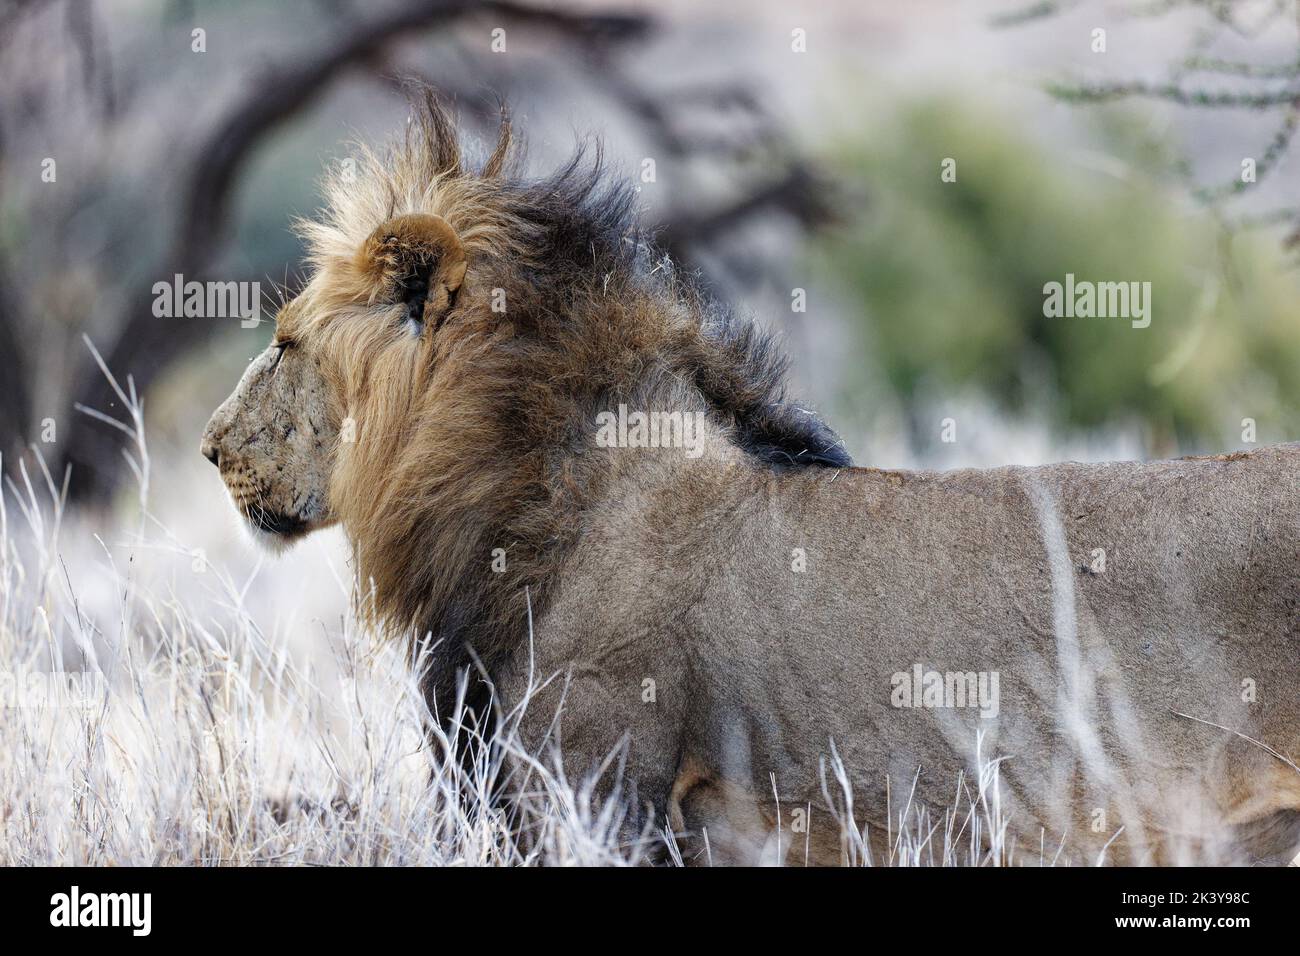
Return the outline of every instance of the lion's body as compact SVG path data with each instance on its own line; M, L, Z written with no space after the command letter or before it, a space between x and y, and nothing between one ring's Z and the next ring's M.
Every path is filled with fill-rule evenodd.
M939 811L954 804L960 773L978 788L977 734L984 762L1000 757L1001 807L1024 857L1037 860L1042 836L1049 856L1091 863L1121 828L1105 859L1132 862L1238 857L1288 859L1300 849L1300 772L1228 727L1291 756L1300 752L1300 489L1300 447L1291 444L1236 458L922 474L822 469L775 475L754 466L681 464L673 477L659 466L586 534L534 635L534 672L571 674L561 741L571 760L597 760L629 730L629 761L643 796L668 813L675 785L688 831L709 827L714 858L771 856L780 795L787 860L802 860L806 838L790 829L793 808L812 806L812 858L839 860L839 827L824 814L823 778L834 796L831 740L851 778L858 823L869 823L878 860L915 783L915 802ZM939 672L998 672L1000 692L996 717L972 707L895 707L891 676L919 666ZM646 678L654 681L654 703L643 701ZM886 777L895 819L886 821ZM554 712L543 694L536 712ZM519 693L519 671L505 696Z
M835 799L832 744L853 786L855 820L882 855L887 793L896 816L919 768L915 798L938 810L953 803L959 771L974 772L977 731L984 760L1000 759L1004 811L1023 848L1062 840L1085 857L1111 842L1108 859L1170 859L1161 828L1226 839L1246 855L1279 860L1299 848L1300 652L1297 630L1300 450L1288 445L1230 459L914 475L851 469L832 432L783 396L783 361L768 337L704 301L636 238L627 189L600 190L577 164L544 183L525 184L510 173L507 135L477 175L466 168L445 115L428 103L404 146L384 158L366 154L355 180L333 179L324 216L305 227L315 275L277 319L277 338L211 420L203 443L252 525L281 541L339 522L353 545L363 607L387 631L433 653L427 694L440 720L450 719L461 679L480 719L525 697L535 681L559 673L531 702L524 730L539 747L561 702L561 750L574 778L596 767L627 737L624 780L636 789L629 833L647 824L708 833L714 859L770 858L778 806L814 808L807 845L817 861L841 858L822 787ZM610 447L596 425L615 409L677 414L699 424L692 447ZM901 704L898 676L918 669L998 677L997 692L979 707Z

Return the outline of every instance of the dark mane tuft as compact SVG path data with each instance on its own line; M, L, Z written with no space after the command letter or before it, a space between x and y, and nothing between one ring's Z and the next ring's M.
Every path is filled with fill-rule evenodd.
M507 212L530 229L533 281L563 302L575 287L614 280L651 290L664 298L687 303L698 324L703 348L689 349L683 358L694 367L685 369L720 416L732 426L738 445L771 466L851 466L841 439L811 411L785 397L788 363L774 336L716 303L709 302L694 284L674 273L667 261L655 254L638 223L635 186L611 172L599 141L580 145L569 162L547 178L530 182L516 175L503 185ZM500 144L492 154L499 169L505 146ZM510 127L502 122L502 144L510 143Z
M789 362L773 335L728 311L716 306L703 313L702 334L714 353L701 358L695 370L695 383L717 409L730 417L739 446L766 463L778 466L811 465L848 468L852 463L839 437L814 412L786 398L785 388Z
M635 188L627 181L611 175L601 143L581 143L570 160L552 175L535 182L517 182L507 188L507 211L536 231L530 238L536 243L537 258L545 264L542 279L548 283L572 281L573 275L632 268L639 242Z

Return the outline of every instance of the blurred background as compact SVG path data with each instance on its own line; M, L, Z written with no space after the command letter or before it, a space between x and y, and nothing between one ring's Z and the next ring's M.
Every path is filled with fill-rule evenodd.
M78 408L125 417L82 337L143 397L150 458L149 510L182 556L196 550L256 569L262 561L244 540L215 471L196 453L201 427L272 333L229 319L155 317L153 283L172 280L260 281L270 304L301 278L301 251L289 223L316 208L315 181L328 164L347 160L352 139L386 139L406 121L401 77L426 80L453 99L470 134L490 135L500 98L509 101L538 173L564 161L583 137L600 135L613 166L635 182L659 242L714 293L785 336L796 392L820 408L860 465L933 468L1217 452L1300 437L1300 184L1291 142L1300 109L1300 5L1294 0L1038 0L771 0L569 2L0 0L0 448L9 477L43 459L58 483L70 467L69 497L90 535L106 515L136 507L140 496L120 431ZM1070 273L1082 280L1151 282L1151 326L1139 330L1123 319L1045 318L1043 286ZM313 616L341 603L341 541L326 535L299 548L291 577ZM284 593L273 577L247 593L279 611ZM333 596L312 598L311 581Z

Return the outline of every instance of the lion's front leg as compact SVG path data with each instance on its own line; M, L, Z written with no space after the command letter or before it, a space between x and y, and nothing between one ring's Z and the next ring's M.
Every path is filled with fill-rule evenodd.
M655 706L658 702L641 693L641 680L636 674L619 675L604 671L558 673L543 682L534 673L534 688L518 720L518 744L542 766L540 772L554 775L556 785L572 790L578 825L591 828L591 835L617 843L622 857L658 862L666 856L662 836L669 825L668 808L677 755L680 751L679 722L674 708ZM513 686L507 691L515 701L523 686Z
M687 755L680 763L669 795L667 817L681 852L682 861L688 865L759 865L780 863L779 852L772 840L775 830L748 791L719 779L700 759Z

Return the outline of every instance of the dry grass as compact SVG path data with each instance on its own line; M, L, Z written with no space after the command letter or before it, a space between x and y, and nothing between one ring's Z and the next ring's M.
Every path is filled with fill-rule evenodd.
M0 665L10 697L0 726L1 864L423 864L636 863L644 847L616 845L617 819L594 811L587 790L569 785L546 762L522 751L509 716L480 761L468 768L446 758L453 745L429 719L407 662L396 648L373 643L349 615L322 632L330 666L298 661L245 610L241 588L218 566L195 572L219 595L226 612L212 615L211 603L176 586L178 578L143 580L141 555L160 551L196 568L201 559L161 530L117 544L104 543L98 583L120 597L113 615L87 613L59 545L66 518L57 489L47 475L40 491L22 468L0 517ZM61 696L29 675L92 675ZM488 797L501 783L521 795L512 819ZM13 528L15 501L25 527Z

